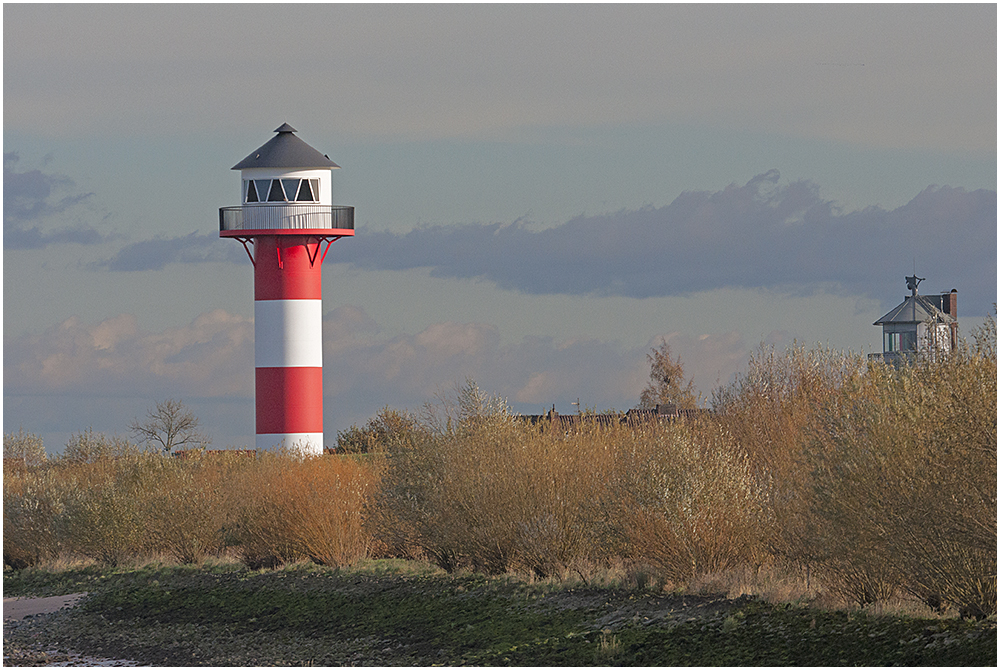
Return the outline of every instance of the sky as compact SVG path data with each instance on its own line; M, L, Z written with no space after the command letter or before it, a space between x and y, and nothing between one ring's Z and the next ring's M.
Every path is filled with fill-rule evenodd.
M997 5L263 5L57 5L4 3L3 426L40 434L49 453L60 452L72 434L88 430L121 435L158 400L182 399L217 449L253 444L253 274L242 246L218 237L218 208L239 204L240 175L229 169L288 122L300 138L335 160L334 201L355 207L356 236L333 244L323 267L324 426L326 443L387 407L418 411L471 379L522 413L633 408L648 379L647 353L665 340L705 399L740 373L758 347L819 346L860 353L881 351L881 332L871 324L906 296L905 275L923 276L922 294L958 289L961 333L977 327L997 302Z

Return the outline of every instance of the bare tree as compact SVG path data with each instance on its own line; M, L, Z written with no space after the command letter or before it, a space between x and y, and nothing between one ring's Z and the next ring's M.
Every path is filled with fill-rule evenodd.
M178 400L170 399L156 402L155 409L148 410L146 421L134 420L128 427L137 440L152 445L158 445L167 455L176 447L203 448L209 444L208 438L198 432L199 419Z
M640 395L640 409L655 409L657 405L674 404L680 409L693 409L697 407L699 398L691 380L685 384L684 370L679 357L673 358L667 340L662 340L660 346L646 355L650 365L650 381Z

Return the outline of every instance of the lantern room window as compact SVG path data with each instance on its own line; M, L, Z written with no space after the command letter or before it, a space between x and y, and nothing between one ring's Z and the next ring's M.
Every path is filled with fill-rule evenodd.
M244 203L270 202L319 202L319 179L257 179L255 180L244 180Z
M281 187L280 180L271 180L270 190L267 199L268 202L279 202L286 201Z
M297 201L317 201L316 193L318 192L318 179L306 179L301 180L301 184L298 189ZM315 182L315 187L313 186L313 182Z
M258 202L259 200L254 182L253 180L244 180L244 202Z

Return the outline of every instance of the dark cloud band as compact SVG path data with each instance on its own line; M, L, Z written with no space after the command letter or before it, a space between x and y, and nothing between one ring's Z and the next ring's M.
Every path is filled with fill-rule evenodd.
M128 272L163 269L168 263L237 262L246 262L246 255L241 247L229 240L220 240L217 233L201 233L193 232L185 236L176 238L159 238L137 242L126 246L111 258L94 264L94 268Z
M821 198L818 186L806 180L780 185L778 172L771 169L741 186L732 185L720 191L685 191L667 206L642 208L598 216L579 216L555 227L537 231L522 224L469 224L418 228L405 233L366 230L329 256L328 262L342 262L366 270L405 270L428 267L433 277L489 280L501 288L531 294L618 296L637 298L676 296L723 288L764 289L802 295L824 290L878 297L893 303L899 296L885 294L886 286L914 268L942 283L937 289L959 288L962 298L961 315L985 315L996 301L997 247L997 191L930 186L902 207L889 211L876 206L845 213L832 202ZM118 271L159 269L172 262L245 261L242 250L209 234L191 234L185 237L142 241L128 246L99 266Z
M761 288L804 294L832 286L851 295L883 295L887 277L902 277L916 261L930 275L963 293L964 314L985 314L996 300L997 248L997 192L943 187L928 187L907 204L889 212L877 206L843 214L833 202L821 199L817 185L803 180L780 186L777 170L758 175L743 186L732 185L718 192L684 192L667 206L576 218L550 229L535 232L519 224L441 226L416 229L404 234L382 232L362 234L339 250L333 260L372 270L400 270L429 267L433 276L486 279L503 288L531 294L556 294L645 297L683 295L720 288Z
M53 231L46 231L34 224L44 219L64 214L89 200L93 193L73 193L74 182L67 177L35 169L19 172L15 169L20 157L17 152L6 152L3 156L3 189L4 247L8 249L40 249L52 244L72 243L83 244L98 244L109 239L89 226L78 225Z

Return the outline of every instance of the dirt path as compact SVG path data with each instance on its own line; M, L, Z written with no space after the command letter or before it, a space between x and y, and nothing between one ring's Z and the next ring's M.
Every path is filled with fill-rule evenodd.
M3 617L5 621L9 619L19 620L29 616L52 613L64 608L74 606L86 593L73 594L39 598L25 597L3 598Z
M139 665L132 661L121 659L110 659L98 658L55 649L48 650L22 647L18 645L8 644L5 640L3 659L4 666L62 667L123 667ZM19 597L3 599L3 622L18 622L28 617L55 613L63 609L73 607L86 593L73 594L47 597Z

